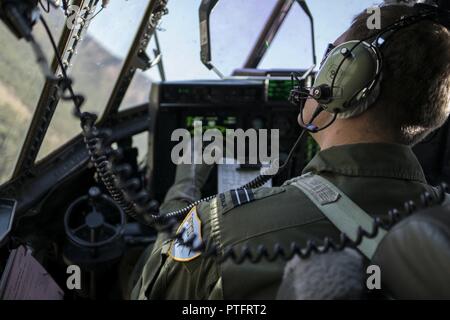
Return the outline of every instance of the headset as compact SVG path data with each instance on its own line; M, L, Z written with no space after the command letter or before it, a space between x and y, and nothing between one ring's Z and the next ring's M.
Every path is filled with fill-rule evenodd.
M337 119L344 119L356 116L364 112L376 101L380 94L380 86L382 79L382 72L384 59L382 50L387 41L400 30L425 20L430 20L449 28L450 15L448 10L425 4L417 4L412 7L419 13L412 16L404 17L363 40L354 40L345 42L337 46L330 44L327 49L312 87L308 92L300 84L294 74L292 80L297 80L297 85L294 85L291 92L290 101L295 104L300 106L300 113L301 126L310 132L315 133L329 127ZM306 124L303 118L304 104L300 101L312 98L320 104L315 113L319 113L323 111L333 114L333 118L328 124L321 128L311 124Z

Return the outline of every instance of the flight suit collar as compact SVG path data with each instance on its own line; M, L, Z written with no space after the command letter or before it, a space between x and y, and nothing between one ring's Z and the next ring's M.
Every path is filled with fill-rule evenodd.
M317 154L304 169L303 173L311 172L315 173L326 172L347 176L370 177L379 177L418 181L426 184L426 180L421 166L411 148L405 145L393 144L371 143L354 144L332 147L322 151Z

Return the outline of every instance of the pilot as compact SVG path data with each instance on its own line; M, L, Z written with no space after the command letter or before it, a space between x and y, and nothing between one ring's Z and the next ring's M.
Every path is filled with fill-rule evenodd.
M262 244L272 255L276 244L288 252L292 241L305 248L309 240L321 243L326 236L338 242L342 228L338 225L346 213L335 204L343 201L371 217L386 217L389 209L402 207L405 201L416 199L425 191L435 195L435 189L428 185L421 167L410 148L444 123L450 112L450 33L446 28L432 21L424 20L393 32L380 49L383 55L382 76L377 88L373 92L374 98L364 100L344 116L339 116L330 127L311 135L322 149L304 169L302 176L287 182L280 187L228 191L193 208L181 223L178 232L185 231L217 249L217 255L210 255L202 251L196 251L162 233L153 247L143 257L143 264L131 295L131 299L275 299L280 286L286 261L280 258L272 262L262 259L257 264L247 260L239 264L230 259L222 261L221 257L232 247L238 254L246 247L255 255ZM191 169L181 166L177 170L176 184L169 190L162 208L162 212L181 208L201 197L199 191L211 169L197 165ZM350 28L334 42L335 48L347 41L366 39L379 31L368 28L369 14L365 11L355 18ZM381 11L382 27L390 26L401 18L415 15L417 9L406 6L382 6ZM311 98L305 103L304 118L311 118L318 105L316 99ZM331 113L322 112L313 123L318 128L328 123ZM333 205L337 214L333 217L321 207L324 203Z

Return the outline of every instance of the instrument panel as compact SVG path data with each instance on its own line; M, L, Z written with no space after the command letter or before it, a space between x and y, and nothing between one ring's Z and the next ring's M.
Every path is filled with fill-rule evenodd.
M279 149L280 161L283 163L301 131L297 123L298 108L287 101L291 88L291 80L287 78L275 78L273 79L245 79L175 82L164 82L153 85L150 98L150 118L148 168L147 178L151 181L150 189L157 200L162 201L165 194L174 181L175 167L171 160L171 150L178 142L171 141L171 136L173 131L181 128L186 129L192 134L194 130L194 122L201 122L203 130L215 128L222 132L228 129L279 129ZM272 181L273 185L280 185L291 176L299 175L304 166L316 152L312 140L306 140L297 150L289 170ZM217 193L217 178L214 171L204 190L205 196ZM313 148L307 147L312 144Z

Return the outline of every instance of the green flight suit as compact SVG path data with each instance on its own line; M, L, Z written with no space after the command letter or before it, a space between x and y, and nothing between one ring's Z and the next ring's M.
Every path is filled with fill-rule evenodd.
M210 202L198 205L196 211L201 222L201 236L203 240L208 239L221 249L231 246L239 251L244 244L255 250L260 243L271 249L276 242L287 249L293 240L305 247L309 239L319 242L326 236L337 240L340 232L302 192L289 181L280 187L252 189L251 194L240 198L233 190L220 195ZM274 299L281 282L285 261L268 262L264 260L256 264L247 261L241 264L237 264L230 260L220 264L212 257L199 256L187 262L175 261L172 255L172 241L162 234L158 239L145 265L131 296L134 299ZM391 144L355 144L330 148L318 153L305 169L303 173L312 172L329 180L371 216L386 216L389 209L402 207L406 200L416 200L423 191L434 193L434 189L427 184L421 166L410 148L406 146ZM168 210L184 206L187 202L173 199L164 206ZM238 201L247 199L251 201Z

